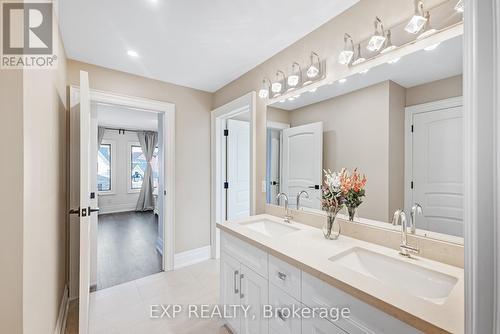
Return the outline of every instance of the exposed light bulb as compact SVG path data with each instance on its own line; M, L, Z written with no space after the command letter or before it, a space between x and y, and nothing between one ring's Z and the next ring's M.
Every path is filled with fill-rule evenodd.
M378 51L382 46L385 41L386 38L383 36L377 35L373 35L370 39L368 43L367 48L369 51L374 52Z
M463 0L459 0L455 6L454 8L457 12L462 13L464 12L464 4Z
M262 100L263 99L268 97L268 89L261 88L259 91L259 96Z
M139 55L136 51L132 50L128 50L127 53L130 57L136 58L140 56Z
M414 14L410 20L405 28L406 31L413 34L417 34L424 26L428 19L424 17L423 12L423 2L420 0L415 0L415 10Z
M273 82L271 88L272 92L277 93L281 92L282 88L282 84L279 82Z
M319 74L319 70L316 66L312 65L308 68L307 72L307 76L310 78L314 78Z
M346 78L341 78L343 79L339 79L338 82L341 84L345 83L347 80Z
M441 43L438 43L431 45L423 49L426 51L431 51L436 49L440 44Z
M292 87L296 87L299 82L299 75L295 74L292 74L288 76L288 85Z

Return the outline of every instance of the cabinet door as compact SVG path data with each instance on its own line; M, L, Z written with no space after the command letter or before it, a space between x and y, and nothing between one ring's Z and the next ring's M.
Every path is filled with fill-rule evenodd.
M264 278L245 266L241 265L240 285L241 289L241 304L250 307L247 316L241 318L241 334L268 334L268 320L263 318L262 309L263 305L268 303L268 281Z
M220 301L221 305L241 305L240 294L240 266L239 262L224 252L221 252L220 261L220 271L221 275L220 280ZM227 313L228 315L225 319L226 323L235 334L240 332L240 316L239 312L229 312L233 308L229 307Z
M302 334L347 334L345 332L326 319L320 318L311 318L309 319L302 319Z

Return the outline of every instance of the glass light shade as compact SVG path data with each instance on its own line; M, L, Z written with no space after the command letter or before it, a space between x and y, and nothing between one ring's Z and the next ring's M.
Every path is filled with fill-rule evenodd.
M431 51L437 48L440 44L441 43L438 43L431 45L423 49L426 51Z
M362 57L361 57L359 58L358 58L351 64L356 65L357 65L362 63L366 61L366 59Z
M410 20L405 29L408 32L414 34L418 33L424 26L427 21L427 19L421 15L417 15L415 14Z
M367 49L372 52L378 51L382 46L386 39L384 36L377 35L373 35L370 39L367 46Z
M387 53L397 48L395 47L397 46L391 45L387 47L380 52L383 53Z
M292 74L288 76L288 80L287 81L289 86L294 87L298 85L299 81L299 75L297 74Z
M271 88L272 92L277 93L281 92L282 88L282 84L279 82L273 82Z
M435 33L436 31L436 29L431 29L427 30L420 34L417 38L418 39L422 39L427 37Z
M315 77L319 74L319 70L316 66L312 65L308 68L308 69L306 73L309 78L313 78Z
M454 9L458 12L463 13L464 11L464 4L463 0L459 0L457 4L455 5Z
M262 99L267 98L269 93L268 89L263 88L259 90L259 97Z
M349 50L344 50L339 54L338 61L339 63L343 65L348 65L352 59L354 54L354 52Z

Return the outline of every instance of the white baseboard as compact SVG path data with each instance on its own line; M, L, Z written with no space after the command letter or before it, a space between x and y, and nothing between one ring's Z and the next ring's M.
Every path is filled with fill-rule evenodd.
M210 245L183 252L177 253L174 256L174 269L177 269L194 264L210 259L211 255L211 246Z
M68 310L69 302L69 298L68 286L66 285L64 289L62 298L61 303L59 309L58 317L56 323L54 334L64 334L65 332L66 322Z
M120 204L108 205L100 206L100 210L99 214L116 213L124 212L135 211L136 207L136 203L126 203L124 204Z

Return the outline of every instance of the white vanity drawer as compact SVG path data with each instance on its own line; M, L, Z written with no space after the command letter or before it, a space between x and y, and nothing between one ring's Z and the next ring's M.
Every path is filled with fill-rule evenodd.
M286 312L284 317L282 312L282 316L272 317L269 322L269 328L271 333L282 334L301 334L301 318L286 317ZM299 309L302 304L277 287L270 283L269 286L269 304L276 308L281 308L285 307L291 310L293 304Z
M266 252L243 241L221 230L221 251L224 251L234 257L240 262L253 270L265 278L268 278L268 257Z
M269 282L280 288L294 298L300 300L301 295L300 291L301 287L301 270L269 254Z
M372 306L363 302L340 290L304 272L302 274L302 302L309 307L337 307L340 309L347 306L350 310L350 317L336 321L335 324L340 327L349 334L384 334L388 333L409 334L422 333L416 329L383 312Z

